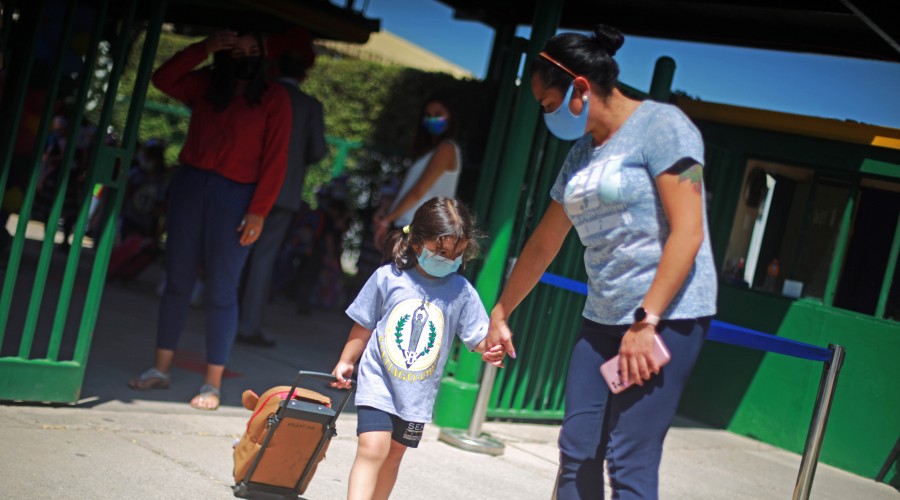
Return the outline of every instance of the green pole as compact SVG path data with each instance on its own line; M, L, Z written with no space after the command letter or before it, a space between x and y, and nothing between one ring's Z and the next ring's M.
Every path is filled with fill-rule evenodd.
M37 268L33 281L30 300L20 344L19 357L28 359L40 313L44 290L51 261L55 235L57 230L56 224L61 212L69 180L70 164L62 163L59 168L57 191L45 227L45 233L39 256ZM41 154L45 149L63 70L68 49L74 30L75 20L78 4L77 0L69 2L65 15L66 19L60 36L47 91L46 106L42 114L41 123L35 144L32 180L29 185L35 184L42 167ZM24 234L32 207L34 196L30 196L19 212L20 219L17 230L23 236L19 241L24 242ZM74 144L79 122L73 121L67 134L65 151L61 152L67 157L74 152ZM48 347L48 358L55 360L60 337L52 338ZM19 254L7 271L11 275L15 275L19 268Z
M113 191L115 195L114 209L107 212L103 221L103 229L96 248L94 264L91 271L75 352L74 360L86 365L91 338L96 322L105 282L109 259L115 238L115 229L124 196L127 173L136 145L141 117L150 80L163 22L167 6L167 0L160 0L153 3L145 33L145 37L140 61L137 72L122 138L122 148L118 156L122 169L116 178L117 188ZM76 234L81 235L85 220L79 220L80 227L76 229Z
M505 155L501 163L500 175L503 179L491 201L488 217L488 233L492 241L487 249L484 265L476 281L476 288L486 308L492 308L498 296L506 265L516 213L531 149L530 145L534 136L539 117L539 106L530 94L530 64L557 29L563 5L562 0L540 0L534 12L532 35L529 41L523 81L512 117ZM435 413L435 423L441 427L467 428L471 420L479 387L479 378L483 364L479 355L460 350L459 358L455 377L445 377L442 381Z
M673 81L676 64L672 57L664 56L658 59L655 65L654 72L649 92L651 99L660 102L668 102L671 96L671 86Z
M4 111L0 120L0 196L4 194L12 165L14 145L18 134L18 126L23 113L25 99L34 64L39 23L45 12L45 2L30 2L22 7L21 21L24 25L21 32L28 34L13 40L19 45L13 55L2 102L0 106ZM18 229L7 259L0 296L0 344L2 344L6 329L18 274L17 269L23 252L26 221L19 220L19 224L23 229ZM24 195L33 197L34 186L27 186ZM36 176L32 175L32 184L36 184Z
M110 122L121 77L125 67L129 45L127 41L132 34L135 18L137 0L132 0L124 10L113 55L113 67L108 82L101 115L97 124L97 136L91 152L85 184L88 188L81 196L77 221L73 229L73 243L69 250L52 327L52 335L57 336L64 331L82 250L82 244L92 193L92 188L101 176L105 179L109 179L114 166L113 159L106 155L105 132ZM79 342L90 339L83 339L80 334Z
M888 259L888 261L884 275L880 294L875 313L875 318L884 318L886 306L891 287L892 282L896 268L898 257L898 253L900 253L900 216L898 216L891 248Z
M823 299L824 306L832 306L834 301L840 276L849 242L850 230L852 223L852 217L858 195L859 185L858 181L851 187L835 244L835 248L832 257L829 274Z
M516 80L520 56L526 49L526 40L517 37L509 43L507 50L511 53L503 59L507 62L500 72L498 83L499 87L490 131L484 156L482 162L478 185L473 206L473 213L481 220L486 213L497 177L497 173L502 155L507 131L509 127L510 117L516 94Z

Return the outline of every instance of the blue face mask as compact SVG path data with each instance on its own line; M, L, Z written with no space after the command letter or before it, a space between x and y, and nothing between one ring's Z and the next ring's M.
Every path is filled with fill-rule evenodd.
M575 140L581 138L585 133L588 115L589 103L586 99L581 114L577 117L570 112L569 105L574 87L574 81L569 87L561 105L555 110L548 113L544 113L544 121L549 131L555 136L563 140Z
M421 267L423 271L429 275L437 278L441 278L457 271L461 265L462 261L462 255L453 260L442 257L424 247L418 258L418 263Z
M447 117L441 116L434 117L424 117L422 123L424 128L432 135L439 136L447 130L449 122Z

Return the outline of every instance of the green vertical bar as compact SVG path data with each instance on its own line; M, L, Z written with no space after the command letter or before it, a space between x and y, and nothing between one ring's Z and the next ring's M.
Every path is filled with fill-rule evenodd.
M68 180L73 162L76 143L74 136L77 132L84 115L84 108L89 90L108 9L109 0L103 0L100 4L96 15L87 53L79 76L80 81L75 104L75 112L62 165L65 173L64 180L60 182L60 186L67 186ZM63 331L55 328L51 333L47 354L47 359L56 361L58 357ZM49 255L53 247L53 239L46 236L42 245L39 270L46 260L48 264L51 259ZM32 297L32 303L41 304L46 279L35 281ZM64 195L56 201L48 220L55 220L59 218L64 200ZM33 308L35 313L39 312L39 307ZM40 269L37 276L42 276Z
M480 218L486 214L495 183L510 120L510 114L517 92L516 80L520 57L525 49L526 41L520 38L516 38L510 41L509 47L504 48L509 54L503 59L506 63L500 72L498 79L498 92L485 152L481 165L478 185L473 205L473 212Z
M807 238L807 234L812 223L814 213L815 199L820 178L818 171L814 171L813 178L808 196L799 234L797 238L798 242L792 260L783 264L788 269L796 269L803 255L805 248Z
M28 358L31 349L42 301L42 297L52 256L53 240L57 227L56 223L61 212L69 178L69 165L61 162L57 191L45 227L45 233L31 294L20 344L19 357ZM73 34L78 2L74 0L67 4L63 31L60 37L46 98L47 102L41 119L41 123L35 146L35 161L31 178L36 179L41 170L40 151L45 148L50 123L53 118L54 104L56 100L65 59ZM18 228L23 234L27 226L34 196L30 196L21 209ZM77 126L73 123L69 130L64 154L73 151ZM19 267L17 262L7 270L8 275L17 273ZM50 350L54 348L51 341Z
M835 249L833 254L823 300L825 306L832 306L834 300L848 245L853 213L855 208L859 190L859 180L857 179L851 188L848 198L835 244Z
M4 192L10 172L14 146L18 133L18 126L22 116L27 86L31 78L39 24L44 12L45 1L28 4L25 9L33 9L22 14L21 22L28 19L31 24L19 27L19 33L30 33L27 43L20 49L21 53L13 63L6 82L15 81L12 89L7 88L8 95L4 95L3 110L13 109L8 114L3 112L5 120L0 133L0 152L3 156L0 171L0 192ZM24 229L18 230L9 253L0 301L0 345L5 334L17 277L17 273L8 271L18 269L24 243ZM26 192L26 199L29 194L33 197L33 185ZM23 222L20 216L19 227L24 227ZM36 183L36 177L32 176L32 185Z
M894 235L890 252L888 258L887 266L884 275L880 293L875 313L875 317L880 318L884 317L887 302L896 268L898 257L900 253L900 215L898 215Z
M513 113L505 157L500 172L504 180L492 200L489 212L488 233L493 239L486 253L484 265L476 281L476 288L486 308L491 309L497 299L507 263L507 256L512 235L512 229L530 153L530 148L521 146L530 144L534 136L539 116L538 103L527 95L531 85L525 84L522 88ZM479 356L461 352L455 380L443 379L436 412L438 425L453 427L467 427L472 415L482 363ZM554 33L559 23L563 2L559 0L542 0L536 5L531 39L528 44L528 53L524 80L529 81L530 62L537 56L544 44Z
M516 25L513 23L505 23L500 26L495 28L495 32L488 70L485 80L495 82L499 80L506 67L511 64L509 60L510 55L515 51L510 50L510 45L515 37Z
M91 274L77 342L73 359L80 362L86 360L91 337L96 321L107 271L107 266L115 236L115 230L124 194L124 185L127 174L123 171L130 163L136 145L140 121L152 72L154 60L160 37L160 33L167 5L167 0L159 0L153 4L152 16L146 30L142 54L136 77L123 136L125 151L119 158L123 169L118 179L118 187L113 208L104 214L104 226L96 252Z
M92 148L85 185L93 188L97 181L98 167L104 159L101 153L105 148L105 132L110 122L122 73L124 69L134 20L137 0L131 0L125 13L118 36L116 51L113 57L113 68L107 85L102 112L97 124L98 137ZM52 335L62 335L65 325L82 248L82 241L93 189L86 189L80 201L78 218L73 231L73 243L70 248L61 287L52 329Z

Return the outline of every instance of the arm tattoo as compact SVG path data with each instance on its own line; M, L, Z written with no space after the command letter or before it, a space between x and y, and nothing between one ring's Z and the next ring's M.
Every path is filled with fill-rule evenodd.
M702 194L703 169L700 164L695 163L683 170L679 174L679 182L689 181L697 194Z

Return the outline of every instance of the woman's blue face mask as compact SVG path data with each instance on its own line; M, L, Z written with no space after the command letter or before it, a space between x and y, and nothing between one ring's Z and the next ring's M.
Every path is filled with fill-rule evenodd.
M449 122L448 118L444 116L439 116L429 117L427 116L423 118L423 127L431 134L437 136L443 134L447 130Z
M570 85L560 106L555 110L548 113L544 113L544 120L548 129L552 134L560 139L569 141L581 138L585 133L587 122L589 106L589 102L585 98L583 108L581 114L577 116L573 115L569 108L569 104L571 99L574 87L574 81Z
M447 276L452 273L457 271L461 265L462 261L462 255L452 260L440 256L424 247L418 258L418 263L424 272L433 277L440 278Z

